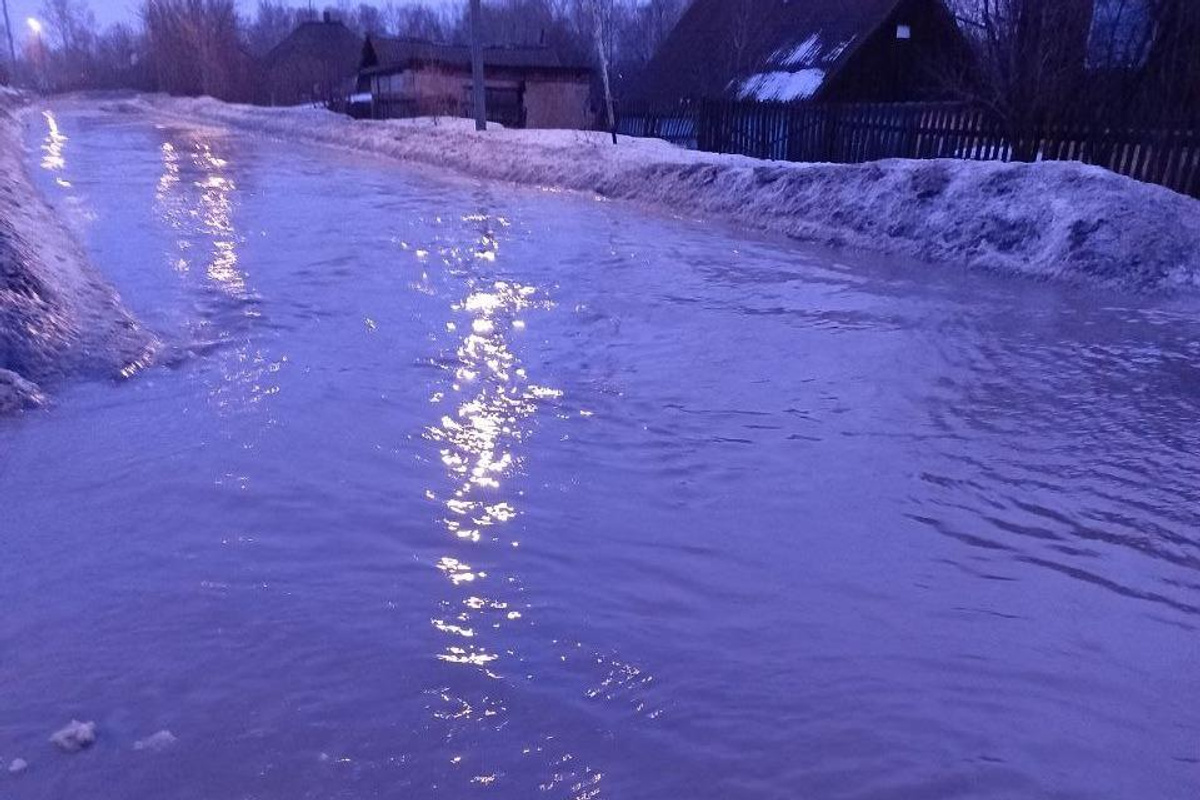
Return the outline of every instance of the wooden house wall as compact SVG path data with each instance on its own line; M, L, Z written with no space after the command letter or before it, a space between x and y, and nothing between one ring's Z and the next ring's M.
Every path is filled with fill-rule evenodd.
M868 40L849 56L847 61L822 92L820 100L834 102L894 102L936 99L940 95L936 71L947 62L963 56L963 44L951 20L938 6L936 0L911 0L897 8L884 24L874 31ZM912 38L902 40L896 36L899 25L908 26Z

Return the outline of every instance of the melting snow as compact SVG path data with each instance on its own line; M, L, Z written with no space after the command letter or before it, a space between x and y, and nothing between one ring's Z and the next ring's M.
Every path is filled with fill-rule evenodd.
M73 719L69 724L53 734L50 738L50 742L57 746L62 752L73 753L92 747L96 740L96 722L81 722Z
M825 63L829 64L837 61L842 55L855 41L855 37L852 37L831 48L824 54Z
M854 41L854 37L828 47L822 40L818 34L813 34L796 46L782 48L772 56L770 63L776 65L793 69L823 65L827 66L835 63Z
M134 749L138 751L162 751L172 746L177 742L177 738L168 730L164 729L144 739L135 742Z
M25 151L20 117L29 109L23 96L0 86L0 415L43 404L45 399L38 384L55 381L71 374L108 378L131 374L149 361L158 346L152 336L141 330L121 305L114 291L88 263L82 250L54 210L43 201L24 168ZM56 136L52 115L46 117L48 141Z
M822 50L822 44L818 34L814 34L787 52L776 53L776 59L781 65L791 67L812 65L820 55Z
M806 68L794 72L778 71L756 74L743 81L738 93L740 99L755 99L759 101L774 101L787 102L811 98L821 88L826 76L825 70L815 68Z

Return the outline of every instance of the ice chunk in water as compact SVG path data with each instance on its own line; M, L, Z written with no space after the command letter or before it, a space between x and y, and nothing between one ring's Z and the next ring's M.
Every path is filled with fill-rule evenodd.
M52 735L49 740L63 752L75 753L90 747L96 742L96 722L81 722L73 719L70 723Z
M161 751L170 747L176 743L177 739L170 731L164 729L144 739L135 742L134 749L140 751Z

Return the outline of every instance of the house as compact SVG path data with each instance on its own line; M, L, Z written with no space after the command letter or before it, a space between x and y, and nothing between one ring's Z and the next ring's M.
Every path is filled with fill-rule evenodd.
M634 100L647 103L671 103L687 97L788 102L808 100L847 102L889 102L925 99L935 95L932 67L963 52L962 35L941 0L695 0L648 66L641 86L634 91Z
M352 32L349 28L326 12L322 20L302 23L283 41L270 51L263 59L263 101L270 105L294 105L312 103L329 105L342 99L356 76L364 40Z
M371 102L371 115L377 118L449 115L469 116L472 81L470 48L411 39L400 39L369 36L363 49L358 82L359 99ZM512 127L547 128L590 128L596 115L590 106L591 68L566 62L551 48L537 46L485 47L483 53L488 119Z

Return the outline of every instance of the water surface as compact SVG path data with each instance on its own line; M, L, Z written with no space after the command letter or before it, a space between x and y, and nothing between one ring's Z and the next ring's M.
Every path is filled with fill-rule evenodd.
M470 181L367 157L62 104L30 128L31 168L133 311L172 344L177 357L124 383L64 388L53 411L0 421L0 758L30 760L26 775L0 778L0 796L20 798L663 798L1197 798L1200 788L1200 331L1195 302L1142 300L811 249L576 196ZM98 721L100 742L80 756L57 755L45 738L73 716ZM164 752L136 751L133 743L165 728L179 741Z

